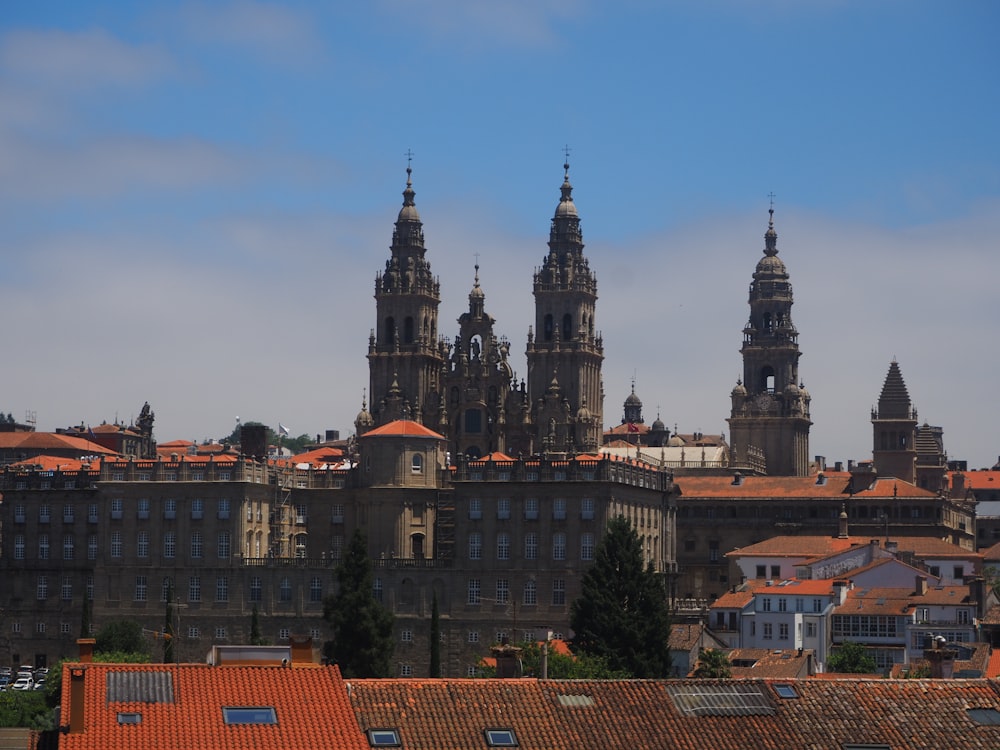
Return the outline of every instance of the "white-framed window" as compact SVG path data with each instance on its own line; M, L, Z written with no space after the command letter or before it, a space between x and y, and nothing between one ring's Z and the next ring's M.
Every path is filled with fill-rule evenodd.
M413 639L413 634L412 630L405 629L401 631L401 642L406 643L412 643Z
M141 520L145 520L149 518L150 510L150 500L147 498L139 498L137 504L137 518Z
M400 664L400 677L411 677L413 674L413 670L412 665L406 664Z
M586 561L591 561L594 559L595 545L594 533L584 532L586 533L581 534L581 560Z
M287 576L281 579L279 586L279 602L291 602L292 598L292 588L290 579ZM377 579L380 583L380 579Z
M497 560L510 560L510 535L506 532L502 532L497 535Z
M536 532L526 532L524 539L524 549L525 559L530 560L536 560L538 555L538 540Z
M479 532L471 532L469 535L469 559L474 560L479 560L482 556L482 534Z
M171 520L176 519L176 507L177 503L176 499L169 498L164 500L164 510L163 515L164 519Z
M145 602L147 599L148 590L147 581L147 577L144 575L136 575L135 580L134 601L139 602Z
M811 638L815 638L817 629L815 622L810 621L806 623L806 637Z
M511 502L510 498L497 498L497 519L502 520L507 520L510 518L511 510Z
M470 498L469 503L469 520L478 520L482 518L482 502L480 498Z
M537 605L537 583L533 580L529 580L524 582L523 591L523 605Z
M36 580L36 598L40 601L47 599L48 595L48 575L39 575Z
M63 511L63 523L73 523L75 519L75 510L73 504L65 504Z
M122 533L118 531L111 532L110 549L110 556L113 558L121 558L123 550L122 539Z
M509 579L501 578L496 581L495 603L500 604L507 604L510 597L510 588Z
M137 537L137 543L136 554L138 558L148 558L149 554L149 532L145 531L139 531Z
M298 525L306 525L308 518L308 510L306 504L297 504L295 507L295 523Z
M260 602L262 599L262 578L255 576L251 578L249 588L249 598L251 602Z
M787 612L787 599L783 597L778 597L778 612Z
M552 604L556 606L561 606L566 604L566 586L565 579L554 579L552 582Z
M191 518L195 520L202 519L204 514L204 501L201 499L192 499L191 504Z
M228 520L230 516L230 503L229 499L218 499L217 508L217 518L220 520Z
M773 637L773 625L770 623L763 623L763 640L771 640Z
M310 602L317 603L323 601L323 590L322 581L319 576L313 576L310 581Z
M286 641L290 638L290 628L280 628L279 631L279 640Z
M331 523L336 524L344 524L344 504L334 504L331 509Z
M25 523L26 519L25 504L16 504L14 510L14 522L20 524Z
M761 611L770 612L772 607L772 603L770 597L761 597Z
M219 559L229 559L231 552L231 536L229 531L219 532L217 539L217 555Z
M66 535L63 539L63 560L69 561L74 559L75 553L75 538L71 535Z
M21 623L16 621L12 623L12 632L15 633L20 633L21 631Z
M23 534L17 534L14 538L14 560L25 560L25 538Z
M420 453L416 453L412 455L411 466L411 473L416 474L421 474L423 470L423 457Z
M46 524L51 523L51 509L50 505L46 504L39 505L39 517L38 519L39 523Z
M314 643L318 643L322 636L321 630L318 628L312 628L309 630L309 634L312 639Z
M553 502L553 520L565 520L566 516L566 498L555 498Z
M60 622L60 634L65 636L71 634L71 624L68 622Z
M200 639L200 629L195 626L189 626L187 632L187 637L190 639Z
M43 635L46 631L46 622L40 621L36 623L36 634Z
M47 533L38 535L38 560L48 560L50 556L50 544L49 535Z
M475 666L467 666L467 678L475 678L479 673L479 669Z
M190 556L195 559L200 559L203 554L203 541L201 532L192 532L190 540Z
M822 612L823 607L823 603L822 599L816 598L813 601L813 612L817 613Z
M566 559L566 534L563 532L557 532L553 534L552 541L552 559L558 561Z
M189 602L201 602L201 583L200 576L191 576L189 579L189 585L188 598Z
M87 601L93 601L94 597L94 576L92 573L87 575L86 579L85 588L85 595Z
M71 601L73 596L73 584L71 576L63 576L61 588L61 597L62 601Z
M779 623L779 639L784 640L789 640L789 627L788 623Z
M227 639L227 631L225 627L215 627L214 637L216 641L223 641Z
M539 512L539 502L537 498L532 497L530 498L526 498L524 502L524 516L525 520L537 520Z
M581 499L581 520L593 520L595 516L595 504L594 499L585 497Z
M110 511L111 518L115 520L120 520L123 516L123 498L114 498L111 500Z
M467 592L467 604L473 605L477 605L481 603L481 582L479 578L468 579Z
M165 602L172 597L173 584L172 580L169 576L163 578L161 582L161 590L160 601Z
M467 638L467 643L478 643L480 639L479 631L468 631Z
M163 540L164 546L164 558L171 559L175 558L176 554L176 533L172 531L164 532Z
M228 602L229 598L229 577L221 576L216 579L216 602Z
M334 560L341 560L343 553L344 539L343 535L334 535L331 539L331 558Z

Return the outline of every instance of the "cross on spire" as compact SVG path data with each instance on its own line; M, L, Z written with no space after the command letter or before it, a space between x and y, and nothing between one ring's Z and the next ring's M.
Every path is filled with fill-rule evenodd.
M408 163L408 169L411 165L412 159L414 155L414 154L411 149L408 149L405 155L407 157Z
M774 199L776 196L773 192L769 192L768 196L770 200L770 207L773 211L774 203Z

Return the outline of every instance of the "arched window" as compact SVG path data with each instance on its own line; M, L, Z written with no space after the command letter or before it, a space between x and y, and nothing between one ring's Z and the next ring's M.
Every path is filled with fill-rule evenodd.
M409 316L404 319L404 333L403 337L404 343L412 343L414 340L414 319Z
M421 454L413 454L411 462L411 472L414 474L421 474L423 467L423 458Z
M553 336L553 317L551 314L547 314L544 319L543 328L543 337L544 341L551 341Z
M773 368L769 366L766 366L761 370L760 375L759 388L763 391L770 393L774 393L775 383L775 374Z
M465 411L465 419L464 432L470 434L478 434L482 432L482 412L477 408L470 408Z
M424 555L424 535L419 533L411 534L411 557L415 559L423 559Z
M572 316L568 313L563 315L562 324L562 338L564 341L568 341L572 340Z
M385 338L384 343L388 345L392 344L395 338L396 332L396 325L393 317L390 316L385 319L384 330Z
M770 312L765 312L763 316L763 331L772 331L773 327L772 317Z

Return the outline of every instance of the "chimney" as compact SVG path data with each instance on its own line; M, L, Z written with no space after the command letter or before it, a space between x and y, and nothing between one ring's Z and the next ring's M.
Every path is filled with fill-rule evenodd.
M838 538L843 539L849 539L848 516L846 509L846 505L842 504L842 508L839 517L839 523Z
M312 637L307 635L290 635L291 653L291 661L293 666L305 664L313 664Z
M491 652L496 661L496 678L519 678L523 676L522 671L522 665L520 656L522 649L519 647L510 645L505 639L499 644L491 647Z
M93 663L93 655L96 639L92 638L82 638L77 640L79 655L78 661L81 663Z
M819 455L815 455L815 463L819 471L821 472L826 470L826 460L825 456Z
M951 679L954 675L954 665L957 651L953 649L942 648L946 642L943 636L931 637L933 647L924 651L924 658L929 662L932 679Z
M70 668L70 720L69 733L74 734L84 733L85 729L85 681L86 667L75 666Z
M892 540L886 540L885 545L886 551L891 553L895 555L898 551L898 541Z
M834 464L834 471L838 472L842 472L843 470L843 462L841 461L836 461Z
M928 590L928 580L926 576L921 576L917 575L916 578L915 594L919 596L926 595Z
M741 472L737 471L733 476L732 485L734 486L738 486L742 485L743 479Z

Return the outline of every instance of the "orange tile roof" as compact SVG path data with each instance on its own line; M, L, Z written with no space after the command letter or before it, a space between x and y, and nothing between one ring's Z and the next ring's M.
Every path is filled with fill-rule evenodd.
M19 468L35 468L42 471L80 471L86 463L92 470L98 470L100 466L100 459L86 462L75 458L42 455L38 455L21 461L13 462L8 466Z
M985 676L991 679L995 679L1000 678L1000 649L991 652Z
M871 537L853 536L844 539L832 536L804 535L802 536L779 536L726 553L727 557L755 556L770 557L800 557L804 559L817 559L855 547L865 546L871 543ZM900 552L912 552L920 556L949 559L979 560L983 554L964 549L960 546L932 537L892 537L891 541L896 542Z
M62 434L46 432L12 432L10 433L0 433L0 450L20 450L24 452L41 453L54 449L78 451L82 454L94 454L117 455L115 452L87 439Z
M183 748L187 750L214 750L222 747L285 750L315 750L319 748L369 749L368 741L358 728L339 670L335 667L305 669L268 666L230 666L142 664L65 664L63 672L60 750L143 750L147 748ZM227 725L223 719L222 707L274 707L277 717L277 725ZM71 668L84 668L84 733L68 733L74 707L70 675ZM118 712L142 714L140 724L119 724Z
M965 487L973 489L995 489L1000 490L1000 471L989 470L987 471L975 471L961 472L965 480ZM954 474L957 472L950 472L952 486L954 486Z
M800 652L796 649L755 649L746 648L728 650L727 654L732 664L731 677L736 678L754 677L759 678L792 678L807 675L811 658L815 653L811 650L804 650ZM737 662L753 662L748 666L737 666Z
M893 497L909 499L930 499L938 497L935 493L895 478L878 478L868 487L850 493L851 474L847 472L823 472L825 481L820 485L817 475L803 477L743 476L740 484L734 484L733 476L678 476L675 481L682 497L697 498L776 498L799 499L863 497Z
M834 615L873 614L905 615L915 606L970 604L970 591L968 586L930 587L925 594L920 594L910 588L875 588L860 590L856 588L848 591L845 603L834 609Z
M380 436L406 436L434 438L444 440L445 438L441 435L412 420L396 420L366 432L360 436L361 438Z

